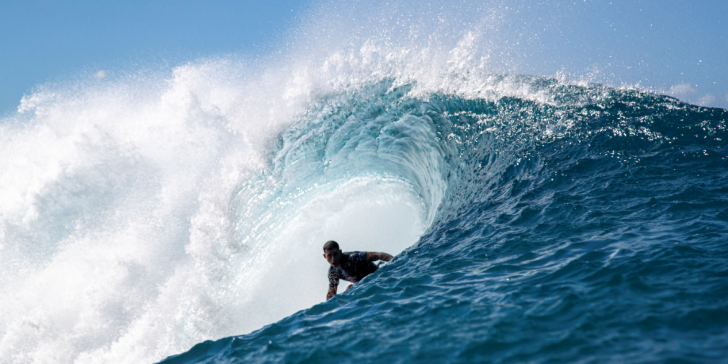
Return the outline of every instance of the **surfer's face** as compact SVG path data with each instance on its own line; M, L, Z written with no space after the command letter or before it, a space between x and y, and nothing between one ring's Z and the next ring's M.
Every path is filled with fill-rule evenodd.
M341 250L337 249L329 249L331 250L324 249L324 253L323 255L324 257L330 265L335 266L336 266L340 265L342 256Z

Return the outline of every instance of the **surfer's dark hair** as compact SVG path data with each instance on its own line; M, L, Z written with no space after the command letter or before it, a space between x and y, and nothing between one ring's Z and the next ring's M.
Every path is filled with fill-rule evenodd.
M336 241L330 240L325 243L323 247L324 250L338 250L340 249L338 244Z

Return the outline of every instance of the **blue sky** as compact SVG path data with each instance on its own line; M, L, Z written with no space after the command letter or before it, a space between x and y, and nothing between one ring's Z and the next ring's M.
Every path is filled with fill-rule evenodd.
M0 113L17 108L22 96L31 92L34 86L47 82L72 78L84 70L126 68L138 64L168 62L174 65L200 57L229 53L255 54L267 51L274 41L295 23L295 16L305 8L307 1L275 0L210 1L192 0L158 1L103 1L3 0L0 6Z
M73 78L90 71L124 69L162 63L174 66L197 58L235 53L248 56L265 55L278 47L278 42L289 31L299 25L298 21L311 5L312 1L278 0L256 1L204 1L192 0L170 1L27 1L11 0L0 3L0 114L17 108L22 96L40 84ZM616 85L621 83L636 84L671 94L689 102L728 108L728 0L689 1L673 0L662 1L624 0L601 1L585 0L536 2L503 1L523 7L520 18L505 26L504 31L534 30L534 37L521 38L530 48L522 50L526 73L550 75L560 70L575 76L596 70L604 74L603 79Z

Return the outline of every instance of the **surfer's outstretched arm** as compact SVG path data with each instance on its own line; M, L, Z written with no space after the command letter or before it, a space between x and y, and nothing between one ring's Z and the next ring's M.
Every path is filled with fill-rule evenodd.
M367 262L371 262L379 260L382 260L387 262L391 260L393 256L389 254L380 252L367 252L366 254L366 258Z
M327 301L332 298L337 294L337 288L336 286L332 287L330 286L328 290L328 292L326 298Z

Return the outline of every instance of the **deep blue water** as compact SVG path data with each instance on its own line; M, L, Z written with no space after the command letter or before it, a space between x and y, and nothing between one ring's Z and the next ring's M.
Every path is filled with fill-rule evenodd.
M417 243L349 291L248 334L198 343L187 352L167 358L163 363L470 362L516 363L607 362L726 362L728 352L728 110L693 106L663 95L592 85L574 85L547 79L525 76L511 80L535 95L542 92L552 96L547 100L514 96L468 99L446 94L410 95L412 84L396 86L388 80L355 90L319 98L298 121L281 133L266 170L241 187L237 195L237 214L256 214L244 208L248 199L290 195L307 186L363 176L397 179L413 188L425 204L430 224ZM278 194L264 197L255 192L275 187Z

